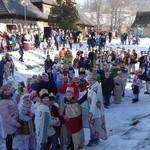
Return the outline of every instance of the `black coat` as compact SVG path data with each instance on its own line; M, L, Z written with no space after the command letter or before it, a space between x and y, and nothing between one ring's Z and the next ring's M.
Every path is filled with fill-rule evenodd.
M54 93L56 96L57 92L57 88L55 83L51 78L48 82L42 81L38 84L38 88L37 92L39 93L41 90L42 89L47 89L49 94L52 93Z
M88 57L92 62L95 58L96 60L96 53L92 51L90 52L89 52Z
M50 59L51 60L46 59L44 63L45 71L46 73L48 69L52 70L53 61Z
M84 57L81 57L78 63L79 68L84 68Z
M146 65L145 70L141 77L141 79L146 81L150 81L150 78L146 75L147 69L147 63Z
M88 70L89 69L91 68L91 61L88 59L87 59L84 64L84 68Z
M146 61L145 60L145 56L141 56L139 59L139 67L141 68L145 66Z
M114 82L112 77L108 77L110 78L104 78L102 82L102 92L104 97L110 97L114 87Z
M109 39L111 39L113 35L111 31L108 33Z

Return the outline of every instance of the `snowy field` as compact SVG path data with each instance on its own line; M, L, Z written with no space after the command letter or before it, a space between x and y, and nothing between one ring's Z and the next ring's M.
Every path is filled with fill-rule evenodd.
M119 150L150 150L150 95L146 95L143 93L147 90L145 88L145 84L143 81L143 87L140 94L140 99L138 103L132 103L132 96L131 83L127 84L125 92L125 96L121 104L113 104L113 97L111 97L111 105L109 109L105 109L106 126L108 134L108 139L105 141L101 141L95 146L89 148L85 147L84 150ZM11 54L16 67L15 76L12 80L13 84L16 86L19 81L25 81L26 79L34 74L42 74L43 70L43 63L46 56L38 50L31 50L25 52L24 57L24 62L18 61L19 56L18 52L12 52ZM140 40L140 45L120 45L120 40L113 40L111 44L107 43L105 47L111 47L113 48L118 47L128 49L136 49L138 54L142 51L147 51L150 44L150 38L145 38ZM85 144L87 144L90 137L88 129L85 129ZM0 150L5 150L4 140L0 136ZM73 47L73 56L77 51L79 46L75 45ZM51 58L52 58L59 52L50 52ZM84 44L82 50L87 50L86 44ZM4 56L0 53L0 57Z

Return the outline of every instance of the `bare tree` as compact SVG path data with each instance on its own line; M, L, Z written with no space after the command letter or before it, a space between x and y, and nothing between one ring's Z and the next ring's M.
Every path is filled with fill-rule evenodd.
M135 12L134 5L132 5L132 4L134 0L109 0L110 16L111 23L110 24L111 30L119 30L120 27L125 20L126 19L133 16L134 13L135 15L136 10Z
M97 28L101 30L101 26L103 31L103 29L108 30L109 28L112 30L117 31L115 30L120 31L121 26L123 26L123 25L127 27L131 26L135 18L136 14L136 12L140 10L144 11L150 11L150 0L85 0L85 5L83 6L83 10L90 16L91 14L91 17L90 17L93 21L97 23ZM143 9L144 7L144 10Z
M92 12L90 15L92 16L90 18L94 20L94 17L96 21L95 21L97 25L97 28L100 29L100 24L101 24L100 20L102 16L101 17L102 11L102 1L104 0L96 0L90 1L92 0L86 0L85 4L84 2L83 8L84 10L88 10L88 12Z
M96 18L97 28L99 31L100 27L100 20L102 13L102 0L94 0L93 3L92 7L93 6L92 10L93 9L94 12L95 10L96 14Z

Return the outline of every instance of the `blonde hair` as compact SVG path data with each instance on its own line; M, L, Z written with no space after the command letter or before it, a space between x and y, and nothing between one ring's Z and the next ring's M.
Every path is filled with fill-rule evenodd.
M12 88L12 85L10 84L6 84L2 86L0 90L0 94L3 94L6 89L11 88Z

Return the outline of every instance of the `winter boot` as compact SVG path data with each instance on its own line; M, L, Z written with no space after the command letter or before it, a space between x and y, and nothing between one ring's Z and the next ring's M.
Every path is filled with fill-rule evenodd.
M137 99L132 99L132 103L135 103L139 101L138 97Z

